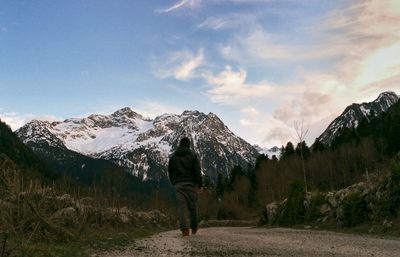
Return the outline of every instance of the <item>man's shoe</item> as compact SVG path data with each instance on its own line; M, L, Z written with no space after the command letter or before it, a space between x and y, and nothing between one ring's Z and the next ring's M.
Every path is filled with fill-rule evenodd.
M193 228L192 231L192 235L195 235L197 233L198 229L199 228Z
M189 236L189 229L182 229L182 236L185 237Z

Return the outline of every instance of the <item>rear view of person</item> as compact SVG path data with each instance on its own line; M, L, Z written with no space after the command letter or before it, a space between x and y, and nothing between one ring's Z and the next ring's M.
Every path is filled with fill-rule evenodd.
M202 191L202 178L201 174L200 163L196 153L190 149L190 142L189 138L185 137L180 140L179 146L169 160L168 167L169 179L174 186L176 191L177 209L180 226L183 236L189 236L189 228L185 216L185 210L188 209L190 213L190 227L192 230L192 234L196 234L198 227L197 204L197 194Z

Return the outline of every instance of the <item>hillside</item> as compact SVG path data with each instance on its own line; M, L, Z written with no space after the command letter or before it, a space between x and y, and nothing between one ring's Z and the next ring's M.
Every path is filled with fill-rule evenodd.
M319 141L326 145L330 145L335 137L339 136L342 130L346 128L357 128L362 120L369 120L380 115L385 112L399 100L399 96L394 92L388 91L380 94L375 100L371 102L358 104L359 103L354 103L347 107L343 112L343 113L333 120L324 132L318 137L318 141Z
M44 179L49 180L57 178L57 174L49 168L47 164L42 160L28 147L21 142L18 138L12 131L9 126L0 120L0 161L10 160L20 168L27 176L32 177L40 177Z

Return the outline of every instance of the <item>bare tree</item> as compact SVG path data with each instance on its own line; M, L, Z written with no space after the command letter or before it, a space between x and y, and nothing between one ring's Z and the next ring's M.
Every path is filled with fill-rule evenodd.
M296 132L296 139L298 140L300 147L300 152L302 163L303 174L304 180L305 190L307 194L308 191L307 184L307 180L306 173L304 157L303 150L303 142L305 141L305 137L306 137L309 131L309 127L304 125L304 120L300 121L302 122L295 121L294 124L294 128Z

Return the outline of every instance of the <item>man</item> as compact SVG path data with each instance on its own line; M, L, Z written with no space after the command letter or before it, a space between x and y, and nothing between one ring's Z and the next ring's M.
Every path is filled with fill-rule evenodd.
M189 228L185 216L185 209L188 209L190 213L190 227L192 231L192 234L196 234L198 229L197 202L197 194L202 191L202 179L199 159L198 158L195 152L190 149L190 139L184 136L180 141L179 146L169 160L168 167L169 179L174 186L176 191L177 209L180 226L183 236L189 236Z

